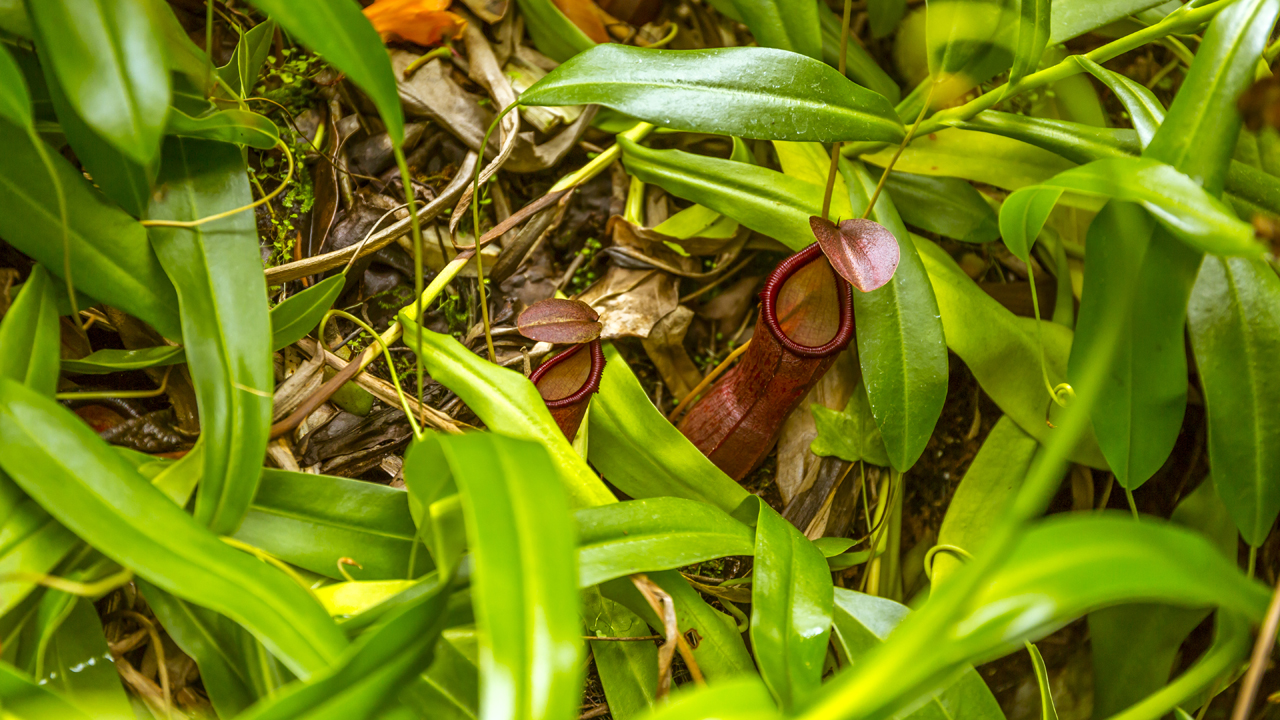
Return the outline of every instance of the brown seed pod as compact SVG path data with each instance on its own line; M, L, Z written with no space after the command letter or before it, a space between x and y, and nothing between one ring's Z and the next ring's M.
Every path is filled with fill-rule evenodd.
M862 292L869 292L889 283L900 261L900 250L897 240L891 232L879 223L866 219L848 219L841 221L838 227L826 219L811 215L810 225L820 247L837 273Z
M537 302L524 310L517 319L517 326L521 334L532 340L557 344L579 344L593 341L600 336L603 326L596 311L583 301L553 298Z

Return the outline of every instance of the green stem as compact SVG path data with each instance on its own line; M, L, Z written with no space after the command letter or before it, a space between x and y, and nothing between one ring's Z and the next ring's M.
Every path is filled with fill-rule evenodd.
M555 192L574 187L593 178L618 159L621 153L621 147L616 143L598 155L577 171L564 177L553 186L548 192ZM618 136L637 142L645 137L654 130L654 125L643 122L639 122L631 128Z
M416 210L412 179L401 144L395 144L393 151L400 174L405 196L405 202L409 212L414 254L414 280L415 294L418 299L414 318L420 322L424 305L422 301L424 277L423 270L423 241L419 219ZM417 397L420 415L424 412L424 368L422 360L422 344L420 336L418 346L415 350L415 373L417 385ZM425 422L425 416L419 416L419 422ZM324 342L323 335L320 341Z
M1140 518L1135 499L1132 490L1128 488L1125 488L1126 499L1129 506L1135 522L1140 521Z

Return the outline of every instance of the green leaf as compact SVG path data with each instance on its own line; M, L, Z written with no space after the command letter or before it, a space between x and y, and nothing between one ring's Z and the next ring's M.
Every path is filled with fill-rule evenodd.
M404 345L416 351L420 343L424 350L423 363L431 378L455 392L490 430L510 437L532 441L544 447L554 460L554 465L575 507L584 507L616 501L614 497L575 450L551 417L537 389L521 374L495 365L477 356L452 337L421 328L406 312L400 312L399 320L404 328Z
M34 121L31 100L22 71L6 47L0 44L0 116L13 124L28 130L32 129Z
M90 720L94 716L84 712L9 664L0 661L0 695L5 701L4 710L6 714L18 718L33 718L39 720L47 718L56 718L68 720Z
M954 177L983 183L1011 190L1039 183L1074 166L1072 162L1026 142L985 132L949 128L916 139L904 150L894 167L895 171L931 176ZM886 166L897 149L892 147L861 157L863 162L881 167Z
M562 63L567 61L576 54L593 48L596 44L588 37L561 12L551 0L516 0L528 27L530 35L539 51L556 61Z
M823 457L836 456L848 462L866 462L874 465L889 466L889 461L879 429L876 425L866 393L865 384L860 381L842 411L836 411L815 403L809 406L816 426L817 434L810 446L810 451L815 455Z
M132 216L141 217L145 212L156 173L156 159L142 164L110 143L81 117L68 98L52 68L46 62L43 66L47 91L61 129L77 158L106 197L116 203Z
M822 60L821 34L816 4L804 2L788 2L784 0L732 0L733 4L756 39L760 46L785 50Z
M1039 447L1038 442L1018 426L1010 416L1004 415L997 421L966 471L948 506L937 536L937 546L954 546L972 555L978 552L984 539L1007 509L1019 490ZM965 559L954 552L938 552L932 557L931 582L934 589L944 583L948 577L959 569Z
M629 720L656 707L656 691L658 684L658 649L650 642L590 641L590 647L611 714L621 720ZM600 637L646 637L652 632L644 621L621 605L602 596L598 590L592 589L584 592L584 624Z
M0 164L0 236L60 278L63 274L62 222L57 200L58 185L65 194L69 215L69 237L72 277L77 289L100 301L140 318L171 339L182 338L175 292L146 239L145 229L136 221L104 200L72 165L51 150L33 144L28 134L0 119L0 149L6 160ZM45 165L41 149L56 173L56 186Z
M578 559L579 587L585 588L613 579L645 571L673 569L720 557L753 554L755 536L751 529L725 512L705 503L671 497L636 500L577 510L575 514L579 537Z
M819 688L832 620L832 576L823 553L797 529L761 500L755 498L753 503L744 504L741 513L753 513L757 522L752 582L750 635L755 657L762 677L783 710L801 707Z
M1027 643L1027 648L1031 657L1040 695L1042 720L1058 720L1058 715L1054 703L1047 669L1038 648L1033 643Z
M703 686L693 686L688 689L682 688L673 693L669 701L660 706L654 713L645 716L646 720L704 720L708 718L721 718L725 720L776 720L782 716L774 705L767 688L757 676L737 678L728 682Z
M34 500L27 496L10 477L0 470L0 527L0 577L15 573L49 573L80 541L76 536L56 521ZM0 618L17 606L38 586L30 581L0 580Z
M985 199L971 184L957 178L930 177L894 171L886 182L885 189L907 225L965 242L984 243L996 239L999 235L997 216Z
M1265 247L1255 240L1253 227L1235 218L1226 205L1200 187L1197 182L1168 164L1144 157L1103 159L1062 173L1037 186L1023 188L1008 197L1001 209L1001 232L1012 253L1024 259L1058 196L1067 192L1139 203L1149 211L1171 235L1201 251L1227 255L1261 257Z
M408 492L368 482L330 476L265 469L250 509L234 537L299 567L336 579L342 579L337 563L340 558L353 558L364 568L352 567L347 570L355 579L372 580L417 577L430 568L430 559L424 549L419 550L412 573L410 567L416 531L408 508Z
M168 3L159 3L154 6L160 31L167 51L169 69L178 75L173 78L175 86L173 90L176 106L181 93L193 91L198 94L201 101L207 103L206 98L214 83L214 79L210 71L210 60L203 50L194 43Z
M867 5L868 19L868 24L873 37L878 39L886 37L893 33L897 28L907 10L907 0L870 0Z
M821 141L852 140L899 141L905 132L900 120L885 97L855 84L824 63L795 53L767 48L735 48L678 51L635 48L612 43L599 45L567 61L520 96L521 105L553 105L600 104L662 127L748 138Z
M1110 717L1134 705L1166 685L1179 662L1182 643L1209 613L1203 609L1191 609L1138 602L1092 612L1088 617L1094 671L1095 706L1099 715ZM1215 492L1214 483L1207 479L1197 489L1182 500L1173 512L1172 521L1201 533L1229 559L1234 558L1238 536L1231 519Z
M251 0L251 4L260 9L292 36L324 58L369 96L383 121L394 145L399 146L404 142L404 121L398 94L396 78L386 51L377 33L357 5L346 0L318 0L302 4L285 0Z
M926 49L930 74L933 80L933 105L937 106L958 98L970 89L1010 67L1018 50L1019 28L1023 19L1018 10L1024 0L930 0L926 17ZM1033 62L1039 63L1040 56L1036 55Z
M863 382L891 464L903 473L921 456L941 413L947 395L948 363L944 333L937 300L922 261L889 196L881 194L870 216L893 233L900 247L900 262L890 282L872 292L854 292L854 308L857 319L856 336ZM850 203L856 215L863 214L878 182L860 162L842 161L840 170L848 186Z
M1041 321L1039 337L1034 319L1018 318L979 288L941 248L929 241L912 236L936 295L948 347L968 366L981 386L994 402L1026 432L1043 443L1048 441L1052 432L1045 422L1051 400L1040 371L1040 346L1042 341L1050 381L1056 384L1065 380L1068 354L1074 346L1072 332L1059 324ZM1087 436L1071 455L1072 460L1092 467L1105 468L1106 464L1092 438Z
M274 21L268 20L258 24L241 35L227 64L217 69L219 77L224 81L241 97L247 97L253 89L262 66L270 52L276 26Z
M235 717L275 687L264 686L260 668L275 662L268 656L254 657L264 651L252 636L226 617L176 597L141 579L135 581L160 623L179 648L197 663L202 683L214 708L221 717Z
M600 384L600 391L593 400L588 419L590 436L589 459L611 483L633 498L677 497L700 501L730 513L750 496L745 490L716 467L655 408L624 359L612 343L605 343L606 364Z
M1014 55L1007 84L1010 88L1027 75L1035 72L1049 42L1051 22L1051 0L1014 0L1016 9Z
M272 329L272 350L277 351L296 342L316 329L323 316L332 306L343 287L346 279L345 275L335 275L287 298L271 309L270 318Z
M1191 294L1188 317L1190 334L1208 416L1208 445L1210 468L1222 499L1245 541L1256 548L1261 545L1271 530L1280 511L1280 420L1275 413L1280 399L1280 376L1275 365L1280 358L1280 277L1263 261L1205 256Z
M563 718L575 711L580 700L579 671L581 642L574 551L573 525L569 515L567 499L550 455L533 443L490 433L475 433L458 436L436 436L461 491L473 564L472 593L480 639L481 715L487 718Z
M0 0L0 29L19 37L29 39L33 36L33 32L22 0Z
M265 281L262 275L255 221L251 213L243 212L192 228L152 227L150 231L151 242L179 294L187 360L195 386L206 447L204 474L196 496L195 517L219 534L233 533L247 511L260 475L271 417L273 377L271 367ZM172 138L166 143L161 182L149 212L153 219L187 221L242 207L253 201L240 149L224 144Z
M231 617L249 630L301 677L327 666L346 645L341 633L310 594L276 569L231 548L194 520L146 480L78 418L54 402L10 380L0 379L0 464L25 491L60 522L99 551L165 590Z
M38 684L53 690L96 718L113 718L117 720L129 720L134 717L106 641L96 609L88 598L80 598L57 591L49 591L41 600L34 628L39 649L33 648L28 668ZM77 571L71 579L83 579Z
M87 374L91 375L104 374L179 364L186 362L184 347L178 346L157 346L130 350L108 349L98 350L79 360L63 360L61 364L63 372L70 374Z
M956 123L956 129L996 135L1021 142L1013 147L1033 146L1048 152L1047 156L1063 170L1071 166L1063 160L1082 164L1105 158L1134 156L1140 153L1141 147L1136 131L1129 129L1102 128L1064 120L1058 120L987 110L961 123ZM1029 183L1024 183L1018 187L1041 182L1038 176ZM963 173L963 168L955 167L946 169Z
M1154 136L1166 114L1163 106L1150 89L1122 74L1108 70L1084 55L1075 55L1075 59L1082 67L1110 89L1123 104L1144 148Z
M45 0L27 3L43 60L64 90L72 108L96 134L139 165L148 166L159 153L163 128L171 97L170 84L158 13L149 2L107 3L87 3L74 0Z
M56 302L57 289L42 266L36 265L8 310L0 321L0 346L6 349L0 355L0 376L19 382L51 398L57 389L61 340Z
M1161 0L1054 0L1051 26L1050 43L1055 44L1061 43L1147 9L1161 4Z
M243 145L264 150L274 148L279 142L279 131L273 122L267 118L251 111L235 109L217 111L200 117L191 117L175 107L171 112L166 129L166 134Z
M856 82L884 96L892 103L900 101L901 91L897 84L879 65L875 59L859 42L850 41L846 48L846 75ZM841 19L819 0L817 7L822 36L822 58L828 65L839 67L841 32ZM884 35L877 31L891 20L895 28L906 7L905 0L875 0L868 7L873 36L878 38Z
M628 172L646 183L656 184L674 195L697 203L736 220L751 229L776 239L794 250L802 249L815 241L808 218L821 212L823 186L766 168L674 150L653 150L621 138L617 140L623 151L623 160Z
M330 667L305 681L291 684L237 717L247 720L293 720L297 718L342 718L350 720L367 720L384 717L383 712L393 705L404 686L430 666L436 645L447 616L445 611L450 594L450 583L439 583L434 588L400 607L382 624L361 637Z
M869 650L882 644L899 622L909 614L909 608L891 600L835 587L833 623L834 648L845 666L858 662ZM1003 720L1003 714L995 698L981 677L971 666L967 666L953 682L929 694L928 699L915 711L903 716L901 720L944 720L957 717L973 718L979 720Z

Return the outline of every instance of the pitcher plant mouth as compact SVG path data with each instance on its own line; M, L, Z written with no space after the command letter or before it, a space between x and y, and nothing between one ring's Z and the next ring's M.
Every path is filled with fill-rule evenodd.
M592 394L598 391L605 364L605 360L599 339L586 344L575 345L539 366L530 376L530 380L538 390L556 423L570 440L575 436L584 416Z
M855 327L851 285L836 273L816 243L784 260L770 275L760 295L762 302L754 335L739 364L724 375L686 414L677 426L683 434L729 476L740 481L763 461L777 440L785 420L818 381L853 337Z

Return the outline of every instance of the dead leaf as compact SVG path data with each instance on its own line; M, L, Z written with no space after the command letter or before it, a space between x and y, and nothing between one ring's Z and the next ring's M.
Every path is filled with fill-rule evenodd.
M778 440L777 470L776 481L785 505L815 482L821 460L808 449L817 434L817 427L809 407L815 403L834 410L845 407L860 377L856 352L851 349L842 352L830 369L786 420Z
M446 37L459 39L466 24L464 19L457 15L446 11L452 0L377 0L363 11L385 42L395 40L405 40L425 46L438 44Z
M591 0L553 0L556 7L576 26L593 41L597 43L609 42L611 39L605 26L600 8Z
M687 396L702 379L702 375L689 356L684 346L684 339L694 312L684 306L678 306L674 311L665 316L651 328L648 337L642 340L643 347L676 400Z
M602 278L581 294L579 298L597 310L600 314L604 327L601 337L606 340L621 337L648 337L653 327L679 305L679 278L657 269L631 269L622 267L615 263L610 265ZM659 243L654 243L635 232L631 224L619 219L610 222L615 247L629 248L672 267L688 271L697 270L697 261L692 258L682 257Z
M810 225L819 245L836 272L862 292L869 292L887 284L892 277L900 259L900 251L897 240L890 231L878 223L867 219L848 219L841 221L838 227L824 218L811 216Z
M579 300L550 298L534 304L523 311L517 319L517 326L521 334L532 340L560 344L579 344L589 342L598 338L603 327L599 320L599 314L589 305Z

